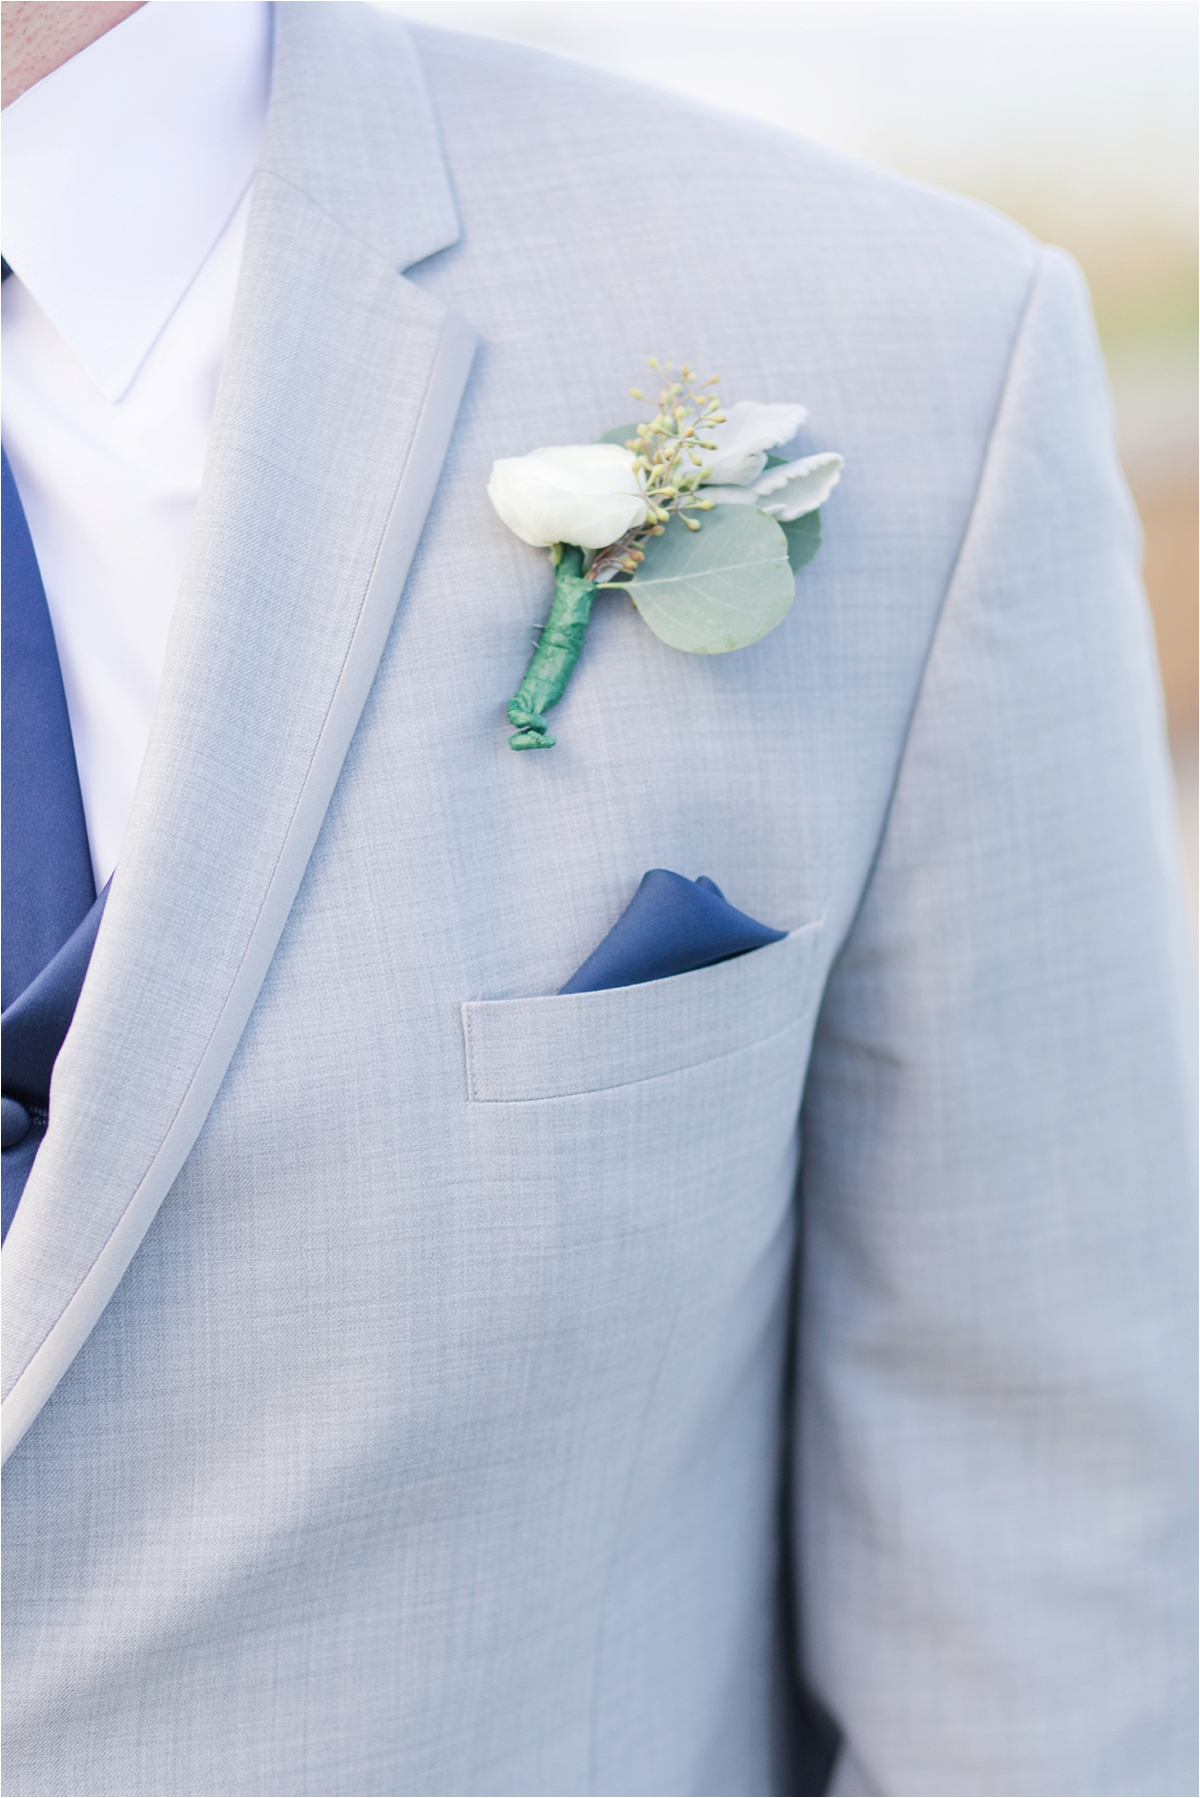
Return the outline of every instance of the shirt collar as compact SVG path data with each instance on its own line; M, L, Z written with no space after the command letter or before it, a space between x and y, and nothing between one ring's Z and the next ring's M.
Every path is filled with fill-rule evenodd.
M270 76L271 9L265 0L153 0L30 89L3 112L3 251L6 260L108 400L119 400L223 231L258 167L265 132Z

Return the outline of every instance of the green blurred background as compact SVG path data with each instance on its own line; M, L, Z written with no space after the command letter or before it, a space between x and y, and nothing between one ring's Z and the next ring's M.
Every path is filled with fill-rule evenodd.
M452 27L533 43L809 136L906 174L986 201L1076 256L1088 276L1113 385L1120 453L1145 529L1145 578L1159 645L1186 871L1196 906L1197 620L1197 10L1190 0L385 0L389 9Z

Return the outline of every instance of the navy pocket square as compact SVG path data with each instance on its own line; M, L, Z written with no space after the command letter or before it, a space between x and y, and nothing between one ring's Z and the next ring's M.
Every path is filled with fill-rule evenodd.
M781 940L788 933L766 927L730 905L714 882L703 875L694 882L662 868L645 873L635 896L614 927L559 992L568 995L644 983L703 968Z

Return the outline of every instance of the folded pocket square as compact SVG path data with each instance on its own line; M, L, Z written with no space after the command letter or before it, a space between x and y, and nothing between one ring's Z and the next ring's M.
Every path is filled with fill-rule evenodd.
M564 995L596 991L648 982L703 968L781 940L787 933L762 925L728 903L715 883L703 875L694 882L662 868L645 873L635 896L614 927L560 991Z

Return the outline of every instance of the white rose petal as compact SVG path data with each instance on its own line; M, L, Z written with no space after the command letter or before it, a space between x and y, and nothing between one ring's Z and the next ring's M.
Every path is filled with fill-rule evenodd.
M704 452L706 466L711 468L710 481L718 485L748 485L755 482L766 466L766 452L791 441L807 416L807 408L797 404L764 404L740 400L727 409L724 424L704 428L703 435L717 445L717 452Z
M844 462L841 455L833 452L822 452L772 468L755 482L753 492L760 509L781 522L789 522L819 508L839 481Z
M494 462L487 490L493 506L506 526L528 544L544 547L561 542L589 549L605 548L647 519L647 506L631 452L614 443L542 448L523 457L502 459Z

